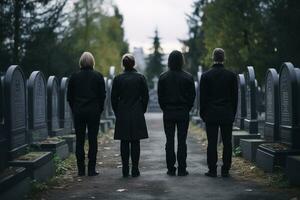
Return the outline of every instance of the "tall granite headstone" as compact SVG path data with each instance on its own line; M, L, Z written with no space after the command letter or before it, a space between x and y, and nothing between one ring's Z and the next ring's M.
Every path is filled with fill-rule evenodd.
M265 140L270 141L275 141L279 139L279 116L280 118L279 111L279 76L276 70L272 68L267 71L267 74L265 80L265 100L266 104L265 119L265 126L263 136Z
M251 134L257 134L258 132L258 122L257 118L256 95L257 90L256 89L256 84L254 68L252 66L248 66L247 68L247 72L245 74L246 92L245 90L246 98L246 110L247 114L245 119L244 120L245 129Z
M244 128L244 120L246 116L246 107L245 90L245 79L243 74L239 74L238 77L238 102L236 118L235 123L236 126L243 130Z
M4 110L5 126L6 134L8 142L9 154L10 159L16 158L19 155L23 154L25 150L28 145L28 139L26 133L26 94L25 77L23 72L20 67L14 65L9 67L5 75L4 82L4 86L5 106Z
M114 116L114 113L112 108L111 99L112 82L112 79L108 79L107 84L107 88L106 93L107 97L106 95L107 100L108 104L107 102L108 116Z
M8 159L7 154L8 156L8 151L6 135L5 135L6 133L4 127L4 103L3 78L5 77L1 76L0 79L0 174L8 165Z
M60 84L60 96L59 94L60 102L60 127L64 129L65 133L66 134L70 134L72 131L72 116L71 109L68 102L67 101L67 96L68 82L68 78L64 77L63 77Z
M46 88L46 84L44 76L40 71L33 71L29 78L27 88L28 86L28 114L29 118L28 122L29 128L29 139L30 143L34 143L42 141L47 139L48 137L47 120L46 115L47 117Z
M48 78L47 85L47 110L48 132L50 136L57 136L62 135L63 132L61 128L60 129L59 118L59 86L57 78L55 76L51 76Z
M280 123L279 136L281 141L286 144L291 146L291 147L296 149L300 149L300 103L299 105L300 95L299 91L300 87L299 78L300 78L299 69L294 68L293 63L284 63L280 71L279 85L280 107Z
M281 66L279 78L279 111L280 115L279 118L279 134L278 141L271 143L261 144L257 150L257 165L266 171L271 172L278 166L282 168L286 167L286 161L288 156L293 155L300 155L300 139L299 135L300 131L300 107L299 103L300 97L300 69L294 68L293 63L286 62ZM272 121L272 117L267 120ZM267 105L269 102L267 100Z

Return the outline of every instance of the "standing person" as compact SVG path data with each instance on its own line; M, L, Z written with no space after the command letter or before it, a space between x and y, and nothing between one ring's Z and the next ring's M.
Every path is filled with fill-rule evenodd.
M214 64L211 69L202 75L200 83L200 116L206 124L206 129L208 141L207 154L207 162L209 170L205 175L211 177L217 177L217 159L218 161L217 148L218 132L220 127L223 144L223 165L221 171L221 175L224 177L228 177L232 158L232 128L237 108L238 95L237 82L237 78L235 74L225 69L223 64L224 62L225 54L224 50L220 48L215 48L212 56Z
M84 145L85 143L86 127L88 131L88 137L89 147L88 156L89 160L88 165L88 176L94 176L99 174L95 168L96 164L97 148L97 137L99 129L100 117L103 110L104 102L106 95L104 78L100 73L94 70L95 63L94 58L92 54L88 52L84 52L81 57L79 61L80 71L72 74L69 80L67 98L73 113L75 129L76 133L76 153L78 172L79 176L85 176L85 158Z
M186 143L188 127L189 127L189 113L193 105L195 97L195 88L194 81L192 75L182 70L184 63L184 59L182 53L178 51L173 51L169 56L168 60L168 64L169 70L166 72L160 75L158 86L158 96L159 104L163 112L163 118L164 128L166 136L166 144L165 148L166 152L167 174L171 176L176 175L176 167L174 166L176 162L176 156L174 150L174 145L175 129L177 126L178 151L177 149L178 172L178 176L184 176L188 175L188 171L186 169L187 147Z
M145 77L134 69L135 63L134 57L130 54L125 54L122 59L122 65L124 68L124 72L114 78L111 95L111 99L112 107L116 117L116 121L114 139L121 140L120 151L121 149L122 169L123 177L129 177L129 156L131 153L132 167L131 173L132 177L138 177L140 174L139 168L140 148L140 140L143 139L148 138L148 134L144 114L146 112L149 98L147 85Z

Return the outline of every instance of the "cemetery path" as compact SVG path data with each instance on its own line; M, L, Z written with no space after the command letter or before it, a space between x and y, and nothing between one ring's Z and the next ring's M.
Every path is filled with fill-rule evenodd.
M141 142L141 160L140 165L141 177L135 178L122 178L120 165L119 146L119 141L112 141L99 145L98 168L101 174L96 177L86 177L80 178L76 177L77 181L75 181L63 189L54 189L46 193L42 198L47 200L72 199L105 199L109 200L130 199L142 200L191 199L200 199L245 200L249 199L266 200L289 199L286 194L269 191L253 183L244 181L239 181L234 178L210 178L203 175L206 171L206 156L205 151L198 140L190 135L188 138L188 170L191 174L186 177L170 177L166 175L165 156L164 147L165 139L162 122L162 114L147 114L147 122L150 138Z

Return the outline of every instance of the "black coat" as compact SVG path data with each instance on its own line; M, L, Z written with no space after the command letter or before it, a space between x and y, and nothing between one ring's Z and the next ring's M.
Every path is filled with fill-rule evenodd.
M112 107L114 111L116 118L115 131L114 135L114 139L121 140L138 140L148 138L148 134L144 114L146 112L149 99L148 89L145 77L137 72L134 68L131 70L126 70L121 74L114 78L113 83L111 95L111 99Z
M195 97L195 88L194 81L192 75L180 69L175 70L170 70L166 72L161 74L159 79L158 86L158 96L159 104L164 114L164 119L184 120L188 120L190 111L193 106Z
M104 101L106 97L105 84L103 76L98 72L90 68L85 68L71 75L68 84L67 99L69 103L72 110L73 114L84 114L88 113L101 115L102 111L103 111Z
M238 97L237 78L236 74L225 69L222 64L214 64L210 70L202 74L200 84L200 115L204 122L208 123L229 124L233 123L236 114Z

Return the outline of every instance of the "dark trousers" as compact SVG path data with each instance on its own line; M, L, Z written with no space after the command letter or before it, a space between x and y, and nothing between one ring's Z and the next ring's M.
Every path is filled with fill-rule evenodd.
M181 171L187 170L186 169L187 147L186 143L188 127L189 125L189 120L180 120L168 119L164 119L164 128L166 136L166 143L165 147L166 153L166 161L168 170L172 171L175 170L176 156L174 149L175 129L177 126L177 135L178 147L177 152L178 170Z
M219 128L220 128L223 145L223 157L222 155L223 163L222 170L226 171L230 169L232 160L232 124L228 124L224 125L220 124L214 124L206 123L206 129L208 141L207 154L207 161L208 167L212 172L216 172L217 168L218 155L217 151L218 135Z
M131 153L132 167L134 169L138 169L140 154L140 141L138 140L131 141L125 140L121 140L121 144L120 146L122 163L123 167L129 167L129 156Z
M90 114L78 114L74 115L74 122L76 134L76 154L78 170L80 171L84 171L85 169L85 153L84 148L85 142L86 130L87 128L89 145L88 156L89 161L88 164L88 169L89 171L93 171L95 170L96 162L96 158L98 150L97 135L98 135L100 119L100 115L98 114L92 114L88 113Z

